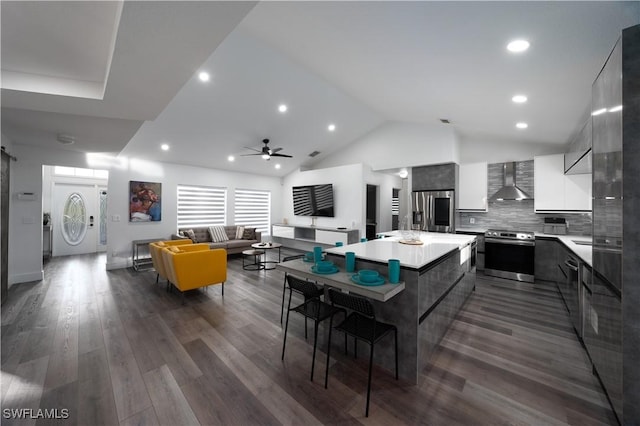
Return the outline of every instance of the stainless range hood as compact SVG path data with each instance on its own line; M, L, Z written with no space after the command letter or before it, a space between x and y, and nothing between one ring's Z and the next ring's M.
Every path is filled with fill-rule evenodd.
M509 162L503 164L503 187L490 197L489 201L520 200L527 200L534 198L516 186L515 171L516 162Z

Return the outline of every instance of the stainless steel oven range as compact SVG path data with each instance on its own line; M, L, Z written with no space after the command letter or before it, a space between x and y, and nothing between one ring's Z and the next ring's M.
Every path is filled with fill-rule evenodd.
M534 282L535 238L534 232L503 230L498 230L490 229L485 232L485 274L498 277L528 282Z

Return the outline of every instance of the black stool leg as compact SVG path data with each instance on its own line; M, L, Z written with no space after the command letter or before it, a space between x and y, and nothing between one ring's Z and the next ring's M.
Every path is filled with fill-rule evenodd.
M282 325L283 318L284 308L285 301L286 289L287 273L285 273L284 278L283 286L282 299L281 312L281 316L280 321Z
M316 350L317 346L318 326L318 320L314 321L314 343L312 359L311 373L310 380L313 382L314 369L315 363Z
M369 410L370 396L371 385L372 373L372 368L373 358L374 346L373 341L370 346L370 358L369 362L368 381L367 393L366 410L366 415L364 416L368 417Z
M288 304L287 313L285 324L285 329L283 342L282 357L281 359L284 360L285 351L286 341L288 326L289 317L290 313L291 299L292 293L290 289L290 295Z
M394 329L395 349L395 377L397 381L398 379L398 352L397 333L397 329Z
M330 318L329 329L328 341L327 354L325 374L325 389L327 388L328 380L328 371L330 359L331 341L332 332L333 314Z

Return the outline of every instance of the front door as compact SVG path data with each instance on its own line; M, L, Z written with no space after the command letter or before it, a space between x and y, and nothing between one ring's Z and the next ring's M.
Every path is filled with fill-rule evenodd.
M52 196L53 256L59 256L92 253L98 251L99 237L99 207L98 188L94 185L55 183L53 189Z

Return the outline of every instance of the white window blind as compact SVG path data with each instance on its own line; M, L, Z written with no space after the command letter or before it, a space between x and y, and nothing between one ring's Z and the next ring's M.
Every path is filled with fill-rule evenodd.
M399 210L400 202L399 197L394 196L393 198L392 196L392 206L391 204L392 215L399 215Z
M178 207L177 214L178 228L210 226L217 225L226 225L226 206L227 192L226 188L214 187L198 186L178 185L177 192Z
M235 204L234 208L235 212L235 224L241 226L255 226L257 231L262 232L262 235L270 235L271 191L240 189L235 189Z

